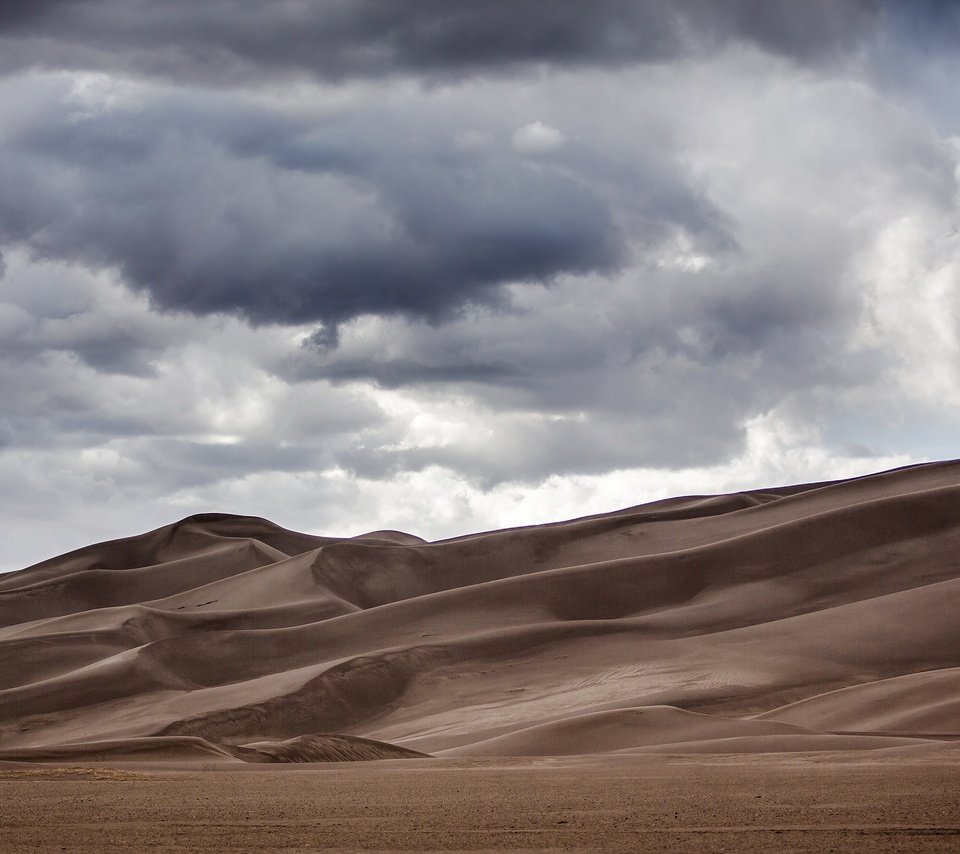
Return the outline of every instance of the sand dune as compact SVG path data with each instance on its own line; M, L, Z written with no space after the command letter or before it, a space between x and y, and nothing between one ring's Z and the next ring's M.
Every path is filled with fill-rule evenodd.
M745 752L935 748L960 734L960 462L916 466L862 478L728 495L678 498L567 522L477 534L433 544L397 531L374 531L348 540L295 533L262 519L214 514L196 516L143 535L91 546L0 578L0 758L167 757L180 761L293 762L411 755L411 751L457 756L559 755L638 752Z
M145 760L186 762L211 760L248 763L294 763L363 761L392 759L423 758L425 754L364 738L334 735L302 736L281 742L259 742L244 746L223 746L195 737L155 737L118 739L69 745L0 750L0 762L124 762Z
M957 733L960 728L960 668L947 668L882 679L834 691L796 702L757 717L790 722L838 731L868 731L875 730L920 733Z
M728 719L685 711L669 706L647 706L579 715L527 728L498 737L442 752L449 756L579 755L612 752L656 744L673 744L723 738L806 734L804 728L755 720Z

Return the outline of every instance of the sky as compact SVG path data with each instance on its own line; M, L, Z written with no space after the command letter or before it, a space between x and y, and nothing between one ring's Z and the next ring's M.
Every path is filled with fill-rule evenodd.
M960 97L960 3L928 0L524 0L273 0L3 0L0 17L0 571L12 570L86 544L145 531L200 511L259 515L293 529L344 537L390 527L432 539L604 512L657 499L839 478L955 455L960 431Z

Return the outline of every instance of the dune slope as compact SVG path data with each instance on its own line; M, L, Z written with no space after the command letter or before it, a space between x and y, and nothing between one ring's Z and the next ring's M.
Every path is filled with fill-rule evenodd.
M486 756L637 752L770 752L949 745L960 734L960 462L915 466L861 478L719 496L684 497L560 523L490 532L433 543L396 531L375 531L349 540L300 534L257 518L212 514L198 515L143 535L91 546L0 577L0 759L168 758L186 761L303 762L421 755Z

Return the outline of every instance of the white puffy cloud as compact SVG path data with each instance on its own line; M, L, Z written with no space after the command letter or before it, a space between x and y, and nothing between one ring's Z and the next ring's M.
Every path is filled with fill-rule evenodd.
M515 149L524 154L539 154L553 151L561 147L565 141L564 135L557 129L536 120L515 130L512 136L512 143Z

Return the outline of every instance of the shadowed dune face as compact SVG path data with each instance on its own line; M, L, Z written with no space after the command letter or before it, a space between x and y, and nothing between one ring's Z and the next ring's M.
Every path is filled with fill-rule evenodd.
M179 761L294 762L395 758L437 753L452 756L517 756L647 752L760 752L937 747L960 739L960 464L954 462L918 466L857 479L723 496L679 498L570 522L492 532L434 543L395 531L377 531L347 540L294 533L257 518L206 514L136 537L82 549L0 578L0 759L167 758Z

